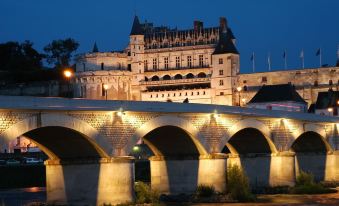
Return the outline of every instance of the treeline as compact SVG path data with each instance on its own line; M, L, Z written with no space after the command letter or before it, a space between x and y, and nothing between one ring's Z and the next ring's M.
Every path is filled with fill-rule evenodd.
M61 78L60 71L65 68L72 67L71 62L73 54L79 48L79 43L70 37L65 39L54 40L43 48L43 53L38 52L33 46L32 41L25 41L21 43L13 41L0 44L0 80L5 82L12 81L20 82L31 81L36 81L56 79ZM51 65L49 69L42 65L44 61Z

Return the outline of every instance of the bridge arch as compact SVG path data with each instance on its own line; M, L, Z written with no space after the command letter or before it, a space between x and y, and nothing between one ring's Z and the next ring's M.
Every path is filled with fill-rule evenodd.
M138 129L137 129L132 137L128 141L124 149L125 153L127 153L131 151L133 147L139 139L144 138L148 134L158 129L171 127L171 128L186 134L194 144L200 155L206 155L207 151L205 147L206 143L204 138L198 131L189 121L182 118L171 116L161 116L154 118L144 124ZM143 139L150 147L153 152L158 156L162 156L162 154L151 142L147 142L147 139Z
M263 135L267 142L271 151L271 153L277 153L277 151L276 147L270 137L271 137L271 131L268 126L267 126L263 123L262 122L255 119L246 119L239 121L230 128L226 134L222 139L220 142L219 147L219 151L222 151L226 144L228 146L231 153L237 153L235 149L228 143L231 138L236 134L241 131L247 129L254 129L258 131Z
M291 145L290 150L295 153L295 160L296 174L298 174L302 171L312 173L316 181L321 181L325 180L325 176L327 168L328 161L327 154L332 151L332 148L323 136L315 131L309 130L310 131L305 131L296 138Z
M49 157L51 159L60 159L61 140L70 149L80 148L78 151L87 151L87 152L91 151L90 154L99 158L104 157L109 157L110 150L108 141L98 133L98 131L87 123L83 121L65 114L49 113L43 113L36 115L34 115L18 122L11 126L2 133L0 135L0 141L8 142L22 135L27 137L39 146L41 150L45 152ZM75 148L70 145L67 145L69 139L65 139L62 135L67 135L72 136L72 140L79 141L74 143ZM46 139L47 134L52 138ZM50 148L56 146L57 143L59 148ZM84 146L83 150L79 146ZM81 154L85 157L87 154ZM1 145L7 145L6 143Z
M326 139L326 132L324 128L320 125L313 124L309 123L305 124L303 124L303 130L298 130L293 134L294 138L293 140L289 142L288 148L291 149L292 149L292 146L296 141L299 138L304 134L308 132L313 132L319 135L319 139L320 137L323 143L324 143L326 147L328 152L333 151L332 147Z

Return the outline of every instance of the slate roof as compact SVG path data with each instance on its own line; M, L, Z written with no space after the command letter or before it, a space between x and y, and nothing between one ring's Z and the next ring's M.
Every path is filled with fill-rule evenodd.
M233 34L229 28L225 31L221 32L220 36L219 41L213 53L214 54L224 54L228 53L239 54L239 53L236 48L234 44L233 43L232 39L235 39Z
M141 35L143 34L143 30L140 23L139 18L136 16L135 15L132 27L130 34L131 35Z
M274 102L284 102L289 101L303 103L307 104L306 103L302 97L297 93L294 87L290 84L281 84L277 85L263 85L259 91L256 94L249 102L250 103L255 103Z
M326 109L330 107L338 107L337 103L339 99L339 91L336 91L330 90L327 92L319 92L318 95L317 100L315 105L315 109Z

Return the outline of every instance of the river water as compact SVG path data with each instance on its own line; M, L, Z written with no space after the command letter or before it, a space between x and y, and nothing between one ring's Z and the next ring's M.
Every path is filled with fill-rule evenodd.
M0 205L3 206L21 206L36 205L39 203L45 203L46 201L46 191L44 187L29 187L31 188L12 189L0 190Z

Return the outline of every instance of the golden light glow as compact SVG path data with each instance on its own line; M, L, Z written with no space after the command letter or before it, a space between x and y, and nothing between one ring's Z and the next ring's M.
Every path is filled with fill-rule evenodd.
M213 110L215 111L211 114L211 118L212 117L215 119L219 117L219 115L217 111L218 110Z
M120 108L118 112L117 110L117 114L116 112L117 116L122 117L124 114L125 116L125 114L122 108Z
M243 88L239 86L238 88L237 86L237 90L239 93L242 89Z
M67 69L68 70L64 70L64 72L63 72L65 77L68 78L70 78L73 74L71 70Z
M108 90L109 86L106 84L103 85L104 90Z
M241 100L244 104L246 102L246 98L242 98Z
M333 112L333 108L328 108L328 112Z

